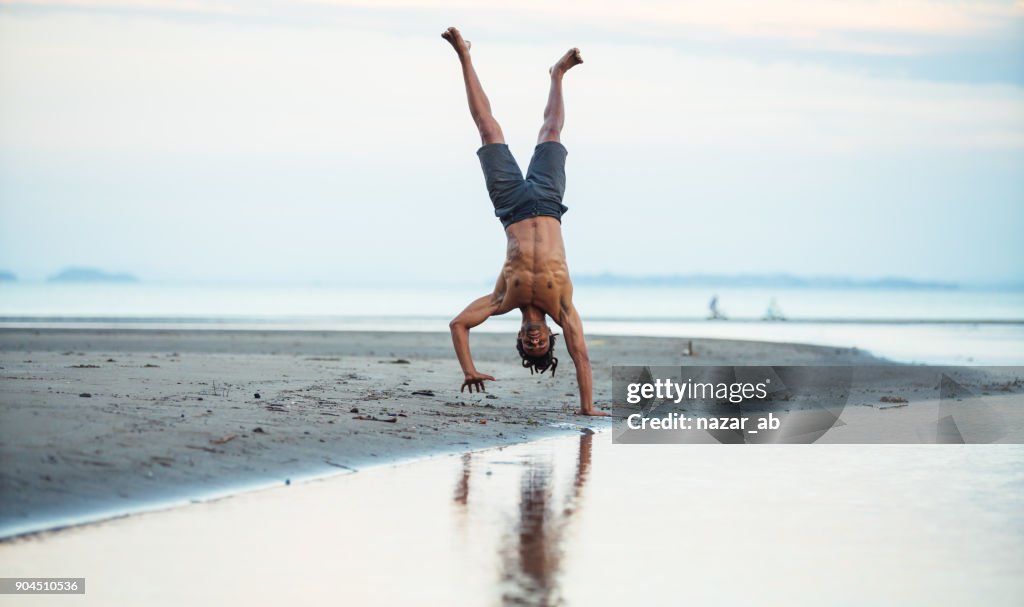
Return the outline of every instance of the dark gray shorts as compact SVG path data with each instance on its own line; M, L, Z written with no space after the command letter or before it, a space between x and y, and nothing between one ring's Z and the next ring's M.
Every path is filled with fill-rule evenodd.
M536 145L525 179L507 145L503 143L486 144L477 151L485 178L487 188L497 216L505 228L526 218L542 215L560 218L568 209L562 202L566 183L565 170L566 148L559 142L550 141Z

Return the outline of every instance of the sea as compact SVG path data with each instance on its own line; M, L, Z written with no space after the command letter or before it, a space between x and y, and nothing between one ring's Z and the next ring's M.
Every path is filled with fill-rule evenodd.
M896 362L967 365L1024 365L1024 289L962 288L864 288L640 286L577 285L573 298L588 335L621 335L735 339L854 347ZM488 284L400 286L295 285L0 282L0 328L184 329L191 330L357 330L446 332L449 320L472 300L491 291ZM474 330L490 332L516 332L519 322L516 313L494 318ZM716 298L720 319L709 319L711 298ZM785 320L765 320L770 305Z

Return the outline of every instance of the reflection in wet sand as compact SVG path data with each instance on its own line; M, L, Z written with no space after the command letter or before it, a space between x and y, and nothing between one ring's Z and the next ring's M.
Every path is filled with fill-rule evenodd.
M454 500L456 504L463 507L467 506L469 491L469 485L473 453L464 453L461 459L462 463L460 478L456 488Z
M573 515L578 509L591 464L593 433L587 430L579 438L579 452L572 487L560 509L555 509L552 486L552 464L549 458L540 456L527 457L520 481L518 515L513 527L503 534L499 551L501 558L501 582L498 586L503 604L546 606L564 604L558 588L560 568L564 550L562 539ZM472 454L465 454L462 459L461 473L456 487L454 500L463 515L468 503L470 480L472 472Z

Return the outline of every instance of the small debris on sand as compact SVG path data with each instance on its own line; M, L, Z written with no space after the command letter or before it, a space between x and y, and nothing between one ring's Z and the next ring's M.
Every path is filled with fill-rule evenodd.
M397 417L387 418L378 418L374 416L365 416L360 415L351 419L363 421L374 421L390 423L397 423L398 420Z
M224 451L210 447L193 445L184 445L188 448L193 449L200 450L211 453L224 453Z
M91 398L92 397L91 393L81 393L80 392L79 397L87 398Z
M162 466L167 467L171 467L174 462L175 461L173 457L159 456L151 456L150 460Z
M896 396L884 396L880 398L880 402L889 403L907 403L908 401L907 399L902 397Z
M71 368L85 369L88 368L90 369L95 368L100 368L100 366L99 365L91 364L79 364L77 365L72 365ZM30 362L32 361L28 361L26 362Z
M213 444L224 444L238 437L234 434L229 434L213 440L209 441Z
M356 471L356 469L349 466L332 461L329 459L325 459L323 462L330 466L348 470L352 471Z
M411 392L413 395L430 396L435 396L435 393L431 390L419 390Z
M255 393L254 396L255 399L260 399L261 397L262 396L258 393Z
M265 430L261 427L257 427L252 430L253 433L265 434L266 433Z

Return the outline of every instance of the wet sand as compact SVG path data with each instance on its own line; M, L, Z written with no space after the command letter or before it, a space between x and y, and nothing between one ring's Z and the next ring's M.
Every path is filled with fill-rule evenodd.
M1024 529L1019 518L1024 492L1021 445L815 445L736 448L719 445L613 445L607 431L420 461L116 520L0 544L0 562L8 576L66 575L86 578L85 596L8 597L10 604L157 605L239 604L470 605L780 605L1017 606L1024 597Z
M162 506L330 473L352 471L409 458L512 444L575 431L581 426L610 427L609 422L572 415L577 402L572 362L561 348L562 366L556 378L531 376L518 364L511 335L475 334L472 349L479 369L497 376L486 394L460 394L461 374L446 334L412 333L197 331L2 330L0 338L0 536L95 519L142 508ZM595 402L607 405L611 396L611 365L879 364L867 353L829 347L718 340L693 340L695 357L685 355L688 340L592 336L588 341L595 372Z

